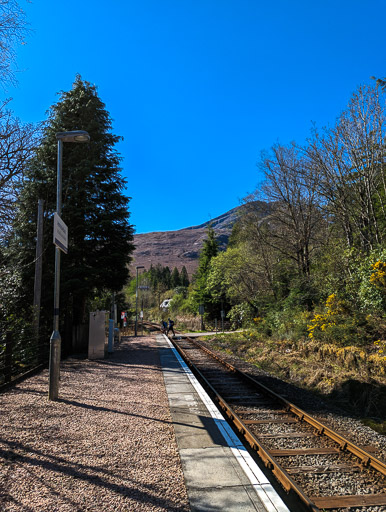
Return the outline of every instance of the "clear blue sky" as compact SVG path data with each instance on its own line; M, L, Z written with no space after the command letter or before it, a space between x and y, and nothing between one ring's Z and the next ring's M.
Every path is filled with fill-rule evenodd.
M240 200L255 189L260 179L256 166L261 150L270 148L274 143L304 142L314 121L319 127L333 123L359 84L371 83L370 76L386 77L385 0L291 0L108 0L90 0L61 2L53 0L18 0L26 13L32 31L17 51L18 87L8 89L7 95L14 97L10 107L22 121L31 122L43 120L50 105L57 101L59 91L70 89L77 73L97 86L101 98L114 121L113 132L125 138L118 148L123 158L123 174L128 179L127 194L133 198L130 204L131 219L138 233L178 229L205 222L240 204Z

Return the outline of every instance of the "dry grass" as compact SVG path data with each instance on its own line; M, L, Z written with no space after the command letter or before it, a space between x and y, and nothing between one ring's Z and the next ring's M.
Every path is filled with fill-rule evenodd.
M386 401L386 358L382 358L375 352L368 354L362 348L352 347L339 347L332 344L322 345L308 341L303 341L295 344L291 341L276 341L258 338L249 333L224 337L220 336L211 341L212 346L235 356L295 385L312 391L322 396L351 409L365 418L375 418L375 423L379 423L380 432L386 425L386 411L384 405Z

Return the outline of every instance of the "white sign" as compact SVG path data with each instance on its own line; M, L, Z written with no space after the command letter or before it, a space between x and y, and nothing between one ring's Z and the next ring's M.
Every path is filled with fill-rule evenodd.
M68 252L68 228L66 224L62 220L57 213L54 213L54 220L53 243L67 254Z

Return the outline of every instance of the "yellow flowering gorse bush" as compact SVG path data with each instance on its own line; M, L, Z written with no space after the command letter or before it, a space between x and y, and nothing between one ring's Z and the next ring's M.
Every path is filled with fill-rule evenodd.
M386 262L384 262L380 260L379 259L376 263L372 264L371 269L372 267L372 273L370 276L370 280L371 284L372 284L379 289L386 292Z
M374 342L374 344L378 350L378 354L382 357L386 359L386 340L380 340L380 339Z
M309 335L308 333L309 338L314 339L314 331L317 329L324 331L329 327L335 325L335 321L334 317L338 314L343 312L343 307L342 302L338 300L336 294L331 294L327 299L325 304L327 311L323 314L315 314L313 319L311 320L312 324L308 326Z

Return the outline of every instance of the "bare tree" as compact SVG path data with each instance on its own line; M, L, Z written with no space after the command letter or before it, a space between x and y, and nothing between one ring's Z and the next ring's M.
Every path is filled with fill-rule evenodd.
M276 288L274 284L274 269L277 258L274 249L266 243L267 227L262 220L273 212L274 206L259 200L256 200L260 195L256 192L245 198L245 204L239 219L237 226L237 237L238 244L242 243L245 250L249 249L249 253L254 255L254 258L250 258L253 262L252 274L258 277L258 288L271 293L276 300Z
M343 112L334 128L324 131L321 136L316 130L306 152L311 162L312 171L325 207L333 214L336 221L342 226L349 247L358 242L365 251L385 242L386 210L385 139L386 133L384 96L378 87L361 86L353 96L347 109Z
M0 0L0 81L3 86L8 82L15 83L15 74L12 68L12 65L15 59L15 45L24 43L23 39L26 32L26 21L24 13L16 0Z
M19 186L23 177L27 162L35 148L37 143L38 128L29 124L23 124L17 119L13 117L11 112L6 109L7 103L5 102L0 107L0 239L4 238L9 230L14 216Z
M269 215L263 218L256 224L257 236L261 243L265 244L277 251L282 255L295 261L300 274L306 277L310 276L310 266L312 253L319 244L320 239L319 234L322 225L323 219L318 207L318 192L313 178L309 175L307 163L294 145L287 147L276 144L269 155L263 156L260 167L266 177L261 189L262 198L271 204L271 211Z

